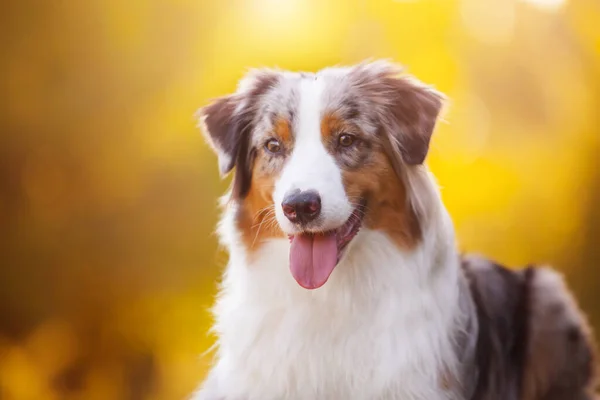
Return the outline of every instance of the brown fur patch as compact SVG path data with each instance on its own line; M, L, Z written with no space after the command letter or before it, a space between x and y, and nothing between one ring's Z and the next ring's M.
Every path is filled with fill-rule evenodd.
M292 138L291 127L290 121L284 118L276 118L274 125L274 132L277 138L287 145L288 145L292 142Z
M347 195L352 203L357 203L362 196L366 197L367 203L367 208L364 225L370 229L385 231L399 247L406 249L414 248L421 238L421 230L416 216L409 205L406 186L396 174L386 154L381 151L375 150L367 163L360 168L351 171L347 170L342 171L343 180Z
M356 154L351 158L361 162L353 168L346 168L349 164L343 162L343 156L334 154L338 159L338 164L342 170L343 183L349 200L356 205L362 197L366 197L367 207L364 225L371 229L385 231L402 249L414 248L421 236L421 232L415 213L410 209L405 185L397 175L387 155L380 149L373 149L363 144L362 149L356 149L355 151L362 154ZM330 112L325 114L321 121L321 134L323 143L331 152L335 153L334 141L341 132L355 132L358 128L334 112Z
M275 183L279 175L279 171L273 166L274 162L259 150L253 162L250 187L246 195L240 203L237 216L238 228L241 232L243 241L250 252L257 249L261 243L270 238L285 237L275 219L275 207L272 195L274 190ZM277 118L274 123L273 136L282 142L283 146L289 148L293 140L290 121L284 118Z
M251 186L247 195L241 203L236 217L238 228L241 232L243 241L249 251L257 249L264 240L271 238L284 237L283 233L280 229L275 219L275 210L272 195L274 188L276 177L265 172L261 165L261 159L258 158L253 168L253 176Z
M321 121L321 134L324 142L327 143L331 141L335 136L345 129L347 125L346 122L335 113L328 113L324 115Z

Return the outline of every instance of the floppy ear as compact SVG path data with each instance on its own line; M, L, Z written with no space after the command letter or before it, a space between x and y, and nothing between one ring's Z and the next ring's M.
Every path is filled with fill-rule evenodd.
M254 128L259 106L260 97L277 83L277 74L269 70L253 70L244 77L240 82L236 93L216 99L209 105L199 110L198 114L206 139L217 155L221 175L225 176L236 166L236 171L234 182L234 195L242 196L249 190L252 159L250 144L250 136Z
M440 93L411 77L401 75L403 69L396 64L383 60L362 63L355 67L351 73L354 85L359 88L362 97L366 99L377 111L378 124L385 130L383 139L389 143L396 161L411 165L423 164L427 154L431 137L445 97Z
M384 121L386 125L385 129L394 150L399 153L404 163L411 165L421 164L425 161L429 148L430 140L445 98L442 94L410 77L397 77L387 76L385 80L387 101L386 101Z
M240 140L242 136L241 116L236 116L236 110L240 104L241 100L234 95L220 98L209 105L203 108L199 111L199 115L204 133L207 141L211 146L217 155L220 173L223 176L232 170L235 164Z

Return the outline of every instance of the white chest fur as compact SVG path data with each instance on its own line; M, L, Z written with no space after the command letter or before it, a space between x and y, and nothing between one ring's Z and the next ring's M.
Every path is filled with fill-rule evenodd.
M264 245L252 263L247 263L244 255L234 248L215 310L216 321L214 329L219 338L216 363L197 398L203 400L335 400L339 399L374 400L432 400L461 398L442 387L442 372L455 370L458 362L452 338L460 318L458 303L458 269L452 243L440 241L440 232L428 236L417 250L407 253L400 251L383 233L363 230L352 243L347 255L336 268L325 286L314 291L303 290L293 279L288 269L289 243L285 240L274 240Z

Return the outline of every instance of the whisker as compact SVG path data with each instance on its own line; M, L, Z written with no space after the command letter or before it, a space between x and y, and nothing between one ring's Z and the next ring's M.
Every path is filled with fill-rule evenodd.
M261 216L263 221L265 218L269 218L274 215L275 215L275 210L273 209L267 209L266 207L261 211L259 211L254 214L254 218L253 218L252 222L256 221ZM260 224L262 221L257 223L251 226L253 228Z
M271 204L257 211L254 215L252 219L253 222L263 214L267 213L267 214L272 211L274 212L274 205Z
M256 233L254 237L253 241L251 245L251 248L254 248L254 246L258 237L259 234L262 226L265 220L263 219L259 225Z
M251 226L251 229L253 229L259 226L267 221L269 221L275 217L274 215L269 215L267 214L260 221Z
M275 220L271 220L267 222L266 229L273 229L277 227L277 221Z

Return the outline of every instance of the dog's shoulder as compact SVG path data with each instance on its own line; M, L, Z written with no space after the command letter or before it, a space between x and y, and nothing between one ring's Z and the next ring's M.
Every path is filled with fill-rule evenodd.
M479 321L479 332L477 356L480 372L477 399L572 400L591 400L595 381L595 350L591 332L586 319L559 273L547 267L532 266L514 271L482 257L468 255L462 258L462 267L467 278L476 307Z

